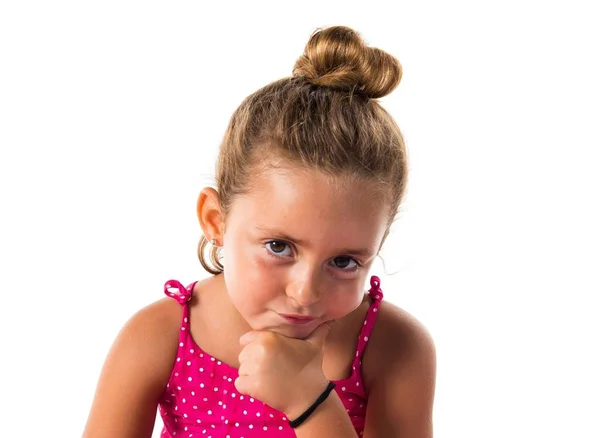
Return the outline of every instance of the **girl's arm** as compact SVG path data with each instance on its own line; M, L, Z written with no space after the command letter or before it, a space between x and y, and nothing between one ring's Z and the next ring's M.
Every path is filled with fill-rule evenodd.
M379 315L362 364L368 367L370 377L366 421L363 438L433 438L432 414L435 388L436 370L436 357L434 344L426 329L415 319L406 312L384 301L381 307Z
M128 321L119 334L108 355L101 373L88 421L82 438L151 438L156 416L158 402L166 387L176 355L181 314L181 307L173 300L166 298L141 310Z

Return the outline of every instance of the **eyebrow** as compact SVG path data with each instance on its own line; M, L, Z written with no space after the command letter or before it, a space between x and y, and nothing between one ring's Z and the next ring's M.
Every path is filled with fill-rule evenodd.
M264 228L260 227L254 227L258 231L267 234L273 237L273 239L279 239L291 242L300 246L307 246L307 242L303 240L297 239L291 236L279 231ZM364 257L372 257L373 255L372 251L368 249L364 248L355 249L347 248L343 248L337 253L345 255L350 255Z

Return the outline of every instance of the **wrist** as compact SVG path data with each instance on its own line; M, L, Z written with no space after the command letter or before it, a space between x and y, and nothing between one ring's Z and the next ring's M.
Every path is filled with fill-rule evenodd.
M317 437L338 438L359 438L356 430L341 400L335 391L333 391L314 412L299 426L293 429L297 438L313 438Z
M290 421L294 421L300 417L318 401L319 397L323 396L325 391L327 390L330 383L328 380L324 378L317 383L311 386L310 389L305 387L305 390L291 396L293 404L291 404L284 412Z

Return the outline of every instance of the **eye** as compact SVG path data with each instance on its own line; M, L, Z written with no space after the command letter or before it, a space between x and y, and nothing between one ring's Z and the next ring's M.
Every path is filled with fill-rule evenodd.
M275 240L267 242L265 247L268 253L273 256L278 257L288 257L292 255L292 253L290 245L282 241Z
M354 271L360 267L360 265L357 261L350 257L346 256L340 256L333 259L332 263L335 267L344 271L350 272Z

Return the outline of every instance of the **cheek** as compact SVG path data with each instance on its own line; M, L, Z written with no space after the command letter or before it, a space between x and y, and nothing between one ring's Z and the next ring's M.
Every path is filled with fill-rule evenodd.
M362 302L364 294L362 290L358 290L350 295L347 290L343 293L333 293L330 298L328 303L329 311L329 317L332 319L340 319L349 314L357 308L359 307Z
M227 287L230 297L236 306L242 313L251 312L253 307L260 307L277 295L277 282L274 271L266 259L256 252L245 250L241 247L238 248L230 247L225 255L225 269L224 274Z

